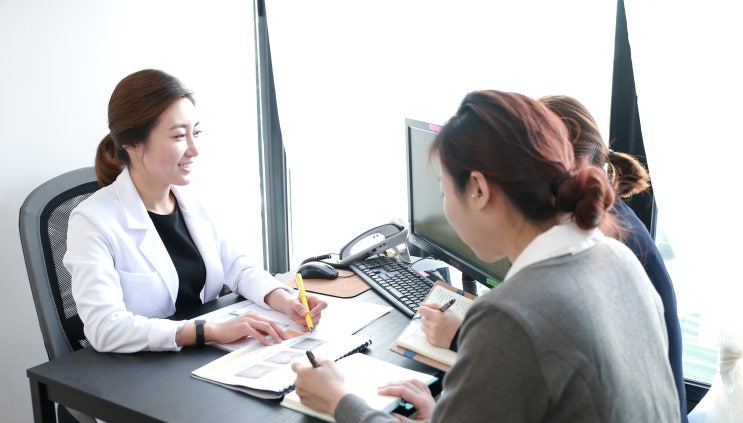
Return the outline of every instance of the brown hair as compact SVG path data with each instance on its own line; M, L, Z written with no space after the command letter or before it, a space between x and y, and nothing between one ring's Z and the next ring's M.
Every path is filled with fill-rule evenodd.
M146 141L163 111L179 98L187 98L195 104L192 94L178 79L160 70L146 69L128 75L117 84L111 96L108 107L108 124L110 132L100 142L96 152L95 169L99 186L103 187L112 183L129 162L128 153L124 150L123 146L135 146Z
M472 171L481 171L490 183L499 186L521 213L532 222L542 222L555 217L560 212L569 212L578 226L584 229L596 228L605 219L614 219L606 211L614 202L614 193L604 171L595 167L576 163L565 125L542 103L520 94L489 90L470 93L465 97L456 113L441 130L431 147L431 153L438 156L443 168L451 175L458 192L463 192Z
M606 164L609 178L619 198L627 198L647 190L650 186L650 177L646 168L633 156L625 153L611 151L603 140L595 120L584 106L577 100L571 97L562 95L543 96L539 100L560 117L568 128L570 139L577 159L588 160L595 166L602 167Z

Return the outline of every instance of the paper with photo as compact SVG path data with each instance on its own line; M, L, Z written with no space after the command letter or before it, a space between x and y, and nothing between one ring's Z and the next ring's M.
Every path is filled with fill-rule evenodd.
M263 398L278 398L292 389L296 376L291 369L291 364L298 359L306 359L306 351L311 350L320 356L336 359L367 348L371 343L370 339L362 336L349 334L325 339L313 333L306 333L270 346L257 343L240 348L193 371L191 376Z
M319 294L313 294L328 303L328 307L323 311L320 323L313 331L316 336L327 338L347 334L355 333L382 316L389 312L392 308L388 306L354 300L332 297ZM265 308L250 300L244 300L198 317L200 319L217 322L229 319L251 310L256 312L275 321L292 338L303 334L303 327L295 323L284 314L275 310ZM247 337L231 343L210 343L208 344L227 351L233 351L245 347L263 345L252 337Z

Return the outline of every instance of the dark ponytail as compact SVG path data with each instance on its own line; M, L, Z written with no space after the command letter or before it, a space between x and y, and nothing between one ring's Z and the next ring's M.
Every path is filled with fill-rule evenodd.
M627 198L645 191L650 187L650 177L646 168L633 156L625 153L610 151L608 157L608 173L609 177L612 182L617 194L620 198Z
M576 160L585 160L596 166L601 167L608 165L607 173L617 196L621 198L627 198L645 191L650 187L650 178L647 170L637 159L629 154L611 151L604 141L595 120L583 104L574 98L563 95L549 95L538 99L560 117L568 129L569 137L574 149Z
M95 171L99 187L104 187L112 183L122 171L126 163L122 159L121 154L117 154L117 148L113 140L110 135L106 135L99 144L96 152L95 163ZM124 155L127 157L126 161L128 161L128 156L124 151Z

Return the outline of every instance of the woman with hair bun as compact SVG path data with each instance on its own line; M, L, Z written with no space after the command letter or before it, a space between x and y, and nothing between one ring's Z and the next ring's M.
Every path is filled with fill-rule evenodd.
M118 83L111 96L108 109L109 132L98 145L95 167L100 189L71 212L64 263L72 278L72 292L87 340L97 351L112 352L163 351L179 350L186 345L203 345L207 342L226 343L250 336L265 344L282 341L288 335L272 320L252 311L222 322L170 320L169 316L187 311L217 297L223 286L263 306L283 312L300 325L306 326L305 309L293 291L251 260L230 241L226 231L220 229L204 205L188 187L199 150L200 122L192 93L176 78L160 70L146 69L130 74ZM326 303L309 294L312 320L317 324Z
M650 178L647 170L634 156L625 153L612 151L606 144L594 119L585 107L577 99L564 95L549 95L538 99L561 119L568 129L568 137L573 147L576 160L583 160L595 166L606 170L615 192L620 199L627 198L645 191L650 187ZM676 296L672 281L659 251L646 227L629 206L623 200L616 200L610 211L615 217L621 231L606 229L629 247L640 261L662 301L668 340L668 355L679 397L680 415L682 423L687 421L686 395L682 363L682 347L681 330L677 310ZM431 345L456 350L458 330L461 324L461 318L454 312L439 313L437 304L427 304L420 308L419 313L426 317L422 329Z
M586 160L591 164L600 168L606 167L607 174L618 197L627 198L646 191L650 186L650 177L647 170L635 157L626 153L612 151L605 142L593 117L583 104L573 97L562 95L551 95L538 99L561 118L568 128L569 136L577 159ZM686 395L682 362L682 339L675 292L672 281L660 252L646 227L636 214L624 201L617 200L611 210L622 228L620 240L628 246L639 259L661 299L664 309L664 316L668 339L668 354L679 398L681 422L687 422Z
M614 202L615 194L604 170L575 159L565 125L544 104L523 95L490 90L469 93L433 142L430 155L440 170L440 181L446 219L480 259L491 262L506 256L513 263L503 283L477 298L465 316L458 341L458 359L444 378L442 395L436 403L425 385L412 381L393 382L379 389L380 394L400 396L417 408L416 420L443 422L498 421L519 422L679 422L679 405L668 360L663 308L641 264L625 245L610 236L621 229L608 211ZM378 422L409 421L406 417L389 415L370 409L363 399L348 392L332 361L322 358L317 369L301 361L294 363L296 392L307 406L333 415L338 422Z

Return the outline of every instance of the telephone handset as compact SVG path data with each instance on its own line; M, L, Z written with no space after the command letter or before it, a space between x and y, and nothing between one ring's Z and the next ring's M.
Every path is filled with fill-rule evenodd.
M371 229L357 236L340 250L340 254L336 254L338 260L329 260L333 255L328 255L310 258L304 261L303 264L310 261L321 261L337 268L345 268L358 261L365 259L371 255L396 247L406 241L408 232L406 227L396 223L388 223Z

